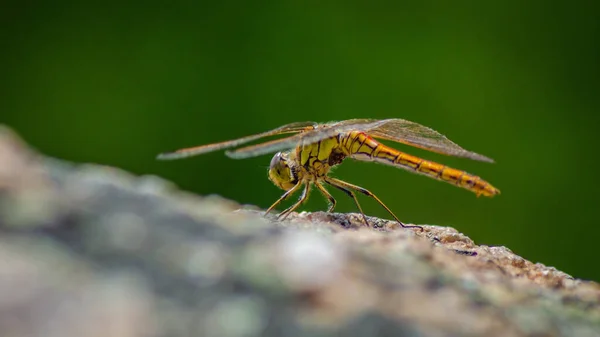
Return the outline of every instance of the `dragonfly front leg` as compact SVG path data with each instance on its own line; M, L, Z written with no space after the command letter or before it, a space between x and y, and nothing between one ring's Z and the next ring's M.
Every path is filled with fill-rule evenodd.
M285 210L281 212L278 216L278 220L284 220L289 214L295 210L308 198L310 187L310 183L306 182L308 183L305 183L305 187L298 201L294 204Z
M333 197L319 182L314 182L315 185L328 200L330 204L328 209L327 212L330 213L334 210L336 205L336 201Z
M283 201L285 200L296 191L298 190L298 189L302 184L303 183L299 182L297 184L287 191L274 203L266 210L264 216L268 215L275 207Z

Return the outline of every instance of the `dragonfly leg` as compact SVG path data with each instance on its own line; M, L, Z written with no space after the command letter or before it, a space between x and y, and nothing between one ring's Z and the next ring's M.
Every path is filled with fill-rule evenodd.
M367 226L369 226L369 223L358 201L354 192L342 186L338 185L334 182L328 181L330 180L325 180L325 182L338 189L339 189L345 193L353 199L362 216L364 221Z
M319 182L314 182L315 185L328 200L329 202L329 207L327 211L329 213L333 212L333 209L334 211L336 205L336 201L333 197Z
M376 200L381 206L385 208L388 213L404 228L419 228L422 232L424 227L416 225L406 225L400 221L390 209L374 194L368 190L356 185L351 184L341 180L329 177L325 180L334 186L347 188L356 190Z
M281 212L278 216L278 220L284 220L289 214L295 210L308 198L310 187L310 183L306 182L308 183L305 183L305 188L304 188L300 197L297 202L285 210Z
M287 191L275 202L265 211L265 216L271 212L275 207L283 201L287 199L288 197L298 190L298 188L303 184L299 181L296 185Z

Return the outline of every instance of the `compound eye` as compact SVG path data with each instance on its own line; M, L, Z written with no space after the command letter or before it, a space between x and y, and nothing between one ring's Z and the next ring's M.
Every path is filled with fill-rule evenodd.
M296 184L292 181L296 179L294 178L288 162L288 157L287 153L277 152L273 157L270 164L269 175L269 179L277 186L284 190L288 190Z
M282 154L281 152L277 152L273 157L270 163L270 169L274 169L278 166L280 166L280 162L282 161Z

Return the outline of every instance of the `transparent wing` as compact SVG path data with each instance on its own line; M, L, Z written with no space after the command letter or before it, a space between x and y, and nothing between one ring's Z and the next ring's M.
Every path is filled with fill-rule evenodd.
M297 146L302 143L307 144L315 143L328 138L337 136L338 134L353 131L367 131L381 126L386 120L351 119L340 122L319 125L313 130L303 131L302 133L286 138L274 140L259 144L249 146L226 152L226 155L235 159L243 159L280 151L288 150Z
M216 143L193 147L181 149L171 152L163 153L158 155L156 159L163 160L170 160L179 159L206 153L239 146L261 138L275 135L300 132L308 127L314 127L318 124L314 122L297 122L284 125L272 130L257 134L244 137L237 139Z
M374 138L384 139L402 143L434 152L452 156L461 157L487 162L494 162L493 159L487 157L464 149L436 131L422 125L402 119L389 119L381 120L382 124L373 127L366 131Z

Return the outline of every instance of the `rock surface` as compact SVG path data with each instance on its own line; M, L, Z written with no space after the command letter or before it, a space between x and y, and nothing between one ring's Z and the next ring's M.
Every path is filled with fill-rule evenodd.
M600 336L600 284L578 280L553 268L531 262L502 247L480 246L450 227L424 226L424 231L398 228L393 222L369 217L372 228L362 225L358 214L299 213L282 222L261 217L259 211L243 209L237 204L217 197L201 197L177 190L173 185L154 176L136 177L115 168L93 165L77 165L47 158L33 152L5 127L0 130L0 305L0 329L2 337L23 336L171 336L487 336Z

